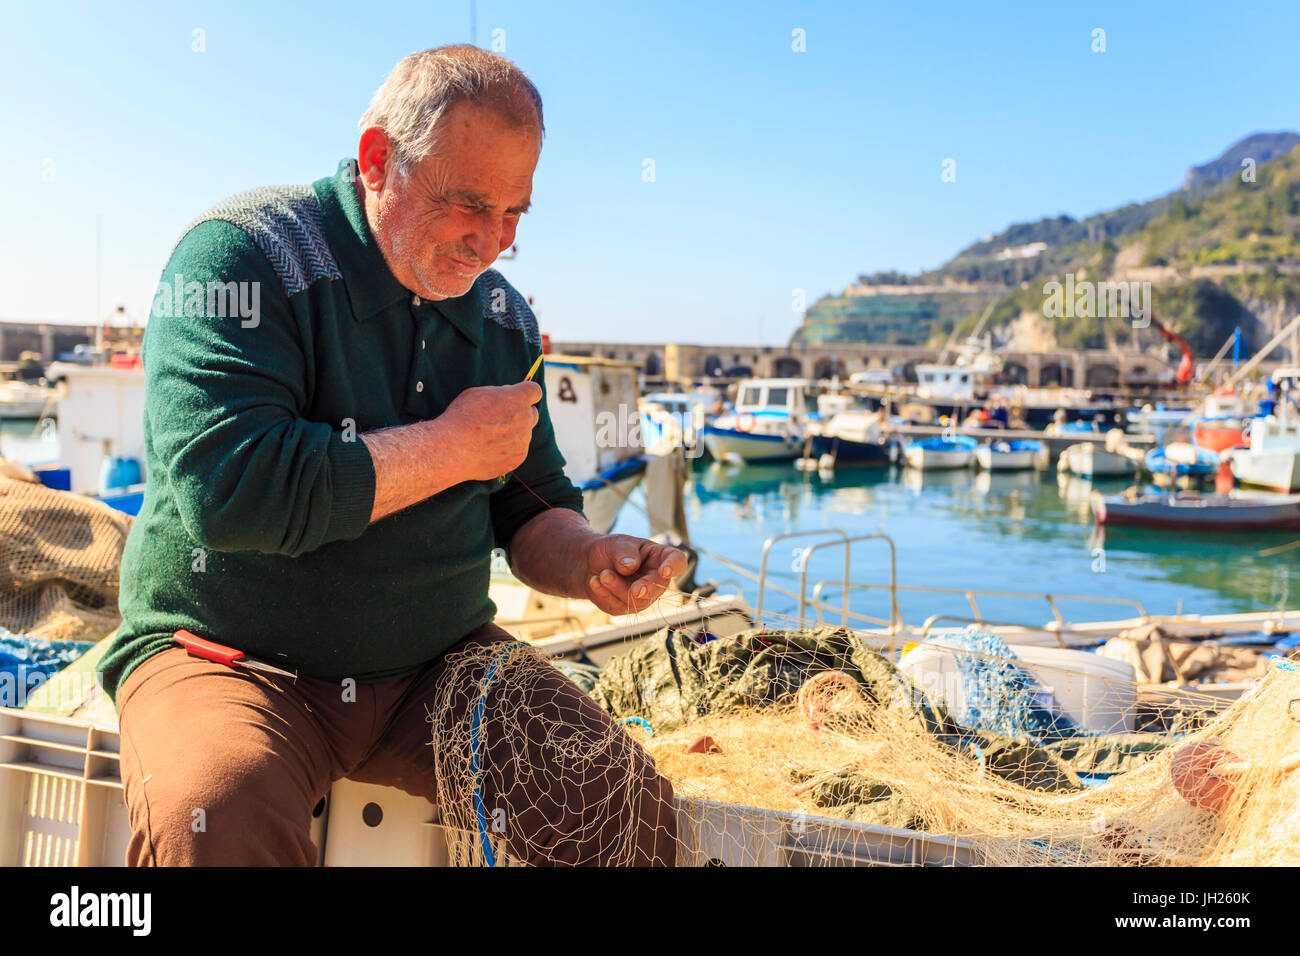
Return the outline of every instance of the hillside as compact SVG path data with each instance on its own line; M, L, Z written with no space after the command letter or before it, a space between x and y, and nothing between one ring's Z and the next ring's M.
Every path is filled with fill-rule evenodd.
M889 272L859 278L864 285L977 283L998 299L989 325L1001 342L1013 341L1021 332L1068 347L1116 347L1129 343L1160 352L1165 346L1152 331L1135 331L1121 319L1043 318L1044 284L1072 273L1076 279L1150 282L1155 314L1186 337L1198 357L1213 355L1234 327L1241 326L1248 347L1257 347L1300 309L1300 135L1284 133L1249 136L1209 163L1187 171L1187 187L1144 203L1128 205L1079 220L1060 216L1012 226L992 238L971 244L939 268L908 279ZM1293 148L1257 165L1253 182L1242 180L1240 158L1287 144ZM934 326L931 340L943 340L954 326L948 321ZM974 326L975 312L954 323L959 333Z

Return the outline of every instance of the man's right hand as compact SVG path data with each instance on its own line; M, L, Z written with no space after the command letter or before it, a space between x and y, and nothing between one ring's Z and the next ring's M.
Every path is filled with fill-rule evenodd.
M488 480L504 476L520 466L527 457L533 429L540 418L536 407L544 392L536 382L523 382L514 385L472 387L458 395L436 420L464 480Z
M360 436L370 453L375 473L375 494L371 517L372 522L419 502L454 485L473 480L485 481L504 477L524 463L539 416L536 406L543 394L538 383L527 382L506 386L472 387L463 392L436 418L408 425L366 433Z

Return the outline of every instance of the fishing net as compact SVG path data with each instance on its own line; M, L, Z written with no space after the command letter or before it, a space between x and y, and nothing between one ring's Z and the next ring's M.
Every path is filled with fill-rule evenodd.
M453 865L557 864L644 865L670 863L675 852L675 815L667 789L644 750L605 715L593 700L530 647L513 641L471 646L449 654L429 707L437 788L449 859Z
M0 633L5 652L16 659L57 669L85 649L67 643L97 641L112 631L120 621L117 608L120 556L132 522L131 517L93 500L24 481L0 478L0 626L6 633Z
M703 630L666 629L596 672L566 666L613 721L587 723L585 734L560 746L538 775L537 741L563 736L564 713L529 703L519 693L549 665L528 651L473 650L456 663L479 693L493 672L474 721L434 726L442 810L458 863L573 862L572 855L514 832L497 836L490 827L494 796L482 787L490 759L508 766L507 779L526 784L514 800L534 801L551 821L558 806L589 852L588 862L631 863L645 828L643 785L652 768L672 783L677 805L677 862L689 864L785 864L934 863L1036 865L1300 865L1300 676L1291 662L1277 658L1255 688L1232 703L1183 690L1141 690L1130 680L1114 694L1130 702L1128 722L1118 733L1098 730L1043 693L1078 676L1024 660L990 634L948 635L936 649L953 657L965 702L949 710L948 696L915 680L847 628L755 630L716 640Z

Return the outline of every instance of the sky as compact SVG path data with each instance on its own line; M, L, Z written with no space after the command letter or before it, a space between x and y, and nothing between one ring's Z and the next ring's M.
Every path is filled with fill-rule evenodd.
M410 51L472 39L515 60L544 96L547 136L534 181L533 206L518 228L518 257L498 267L534 304L542 329L556 340L784 345L801 318L801 304L841 290L861 273L937 267L970 242L1018 222L1064 213L1078 217L1176 189L1188 166L1207 161L1250 132L1300 129L1294 43L1300 32L1300 4L1270 0L1232 6L1198 0L1068 3L724 2L574 3L557 0L282 4L272 2L0 3L0 319L92 323L120 305L142 322L168 255L184 227L211 204L252 186L312 182L356 154L357 119L394 63Z

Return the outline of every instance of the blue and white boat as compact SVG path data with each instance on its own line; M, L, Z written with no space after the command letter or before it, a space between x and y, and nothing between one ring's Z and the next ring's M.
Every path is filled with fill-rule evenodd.
M1154 448L1147 453L1144 460L1146 468L1154 475L1176 478L1189 477L1210 477L1219 469L1221 462L1220 456L1214 452L1183 442L1176 442L1168 445Z
M968 467L973 459L977 444L976 440L968 436L959 435L950 437L935 437L911 443L905 446L904 451L905 461L908 467L923 470L952 469Z
M1023 440L1007 441L1003 440L983 445L976 449L975 456L981 468L991 471L1023 470L1034 467L1038 455L1042 452L1043 446L1039 441Z
M780 378L776 379L746 379L740 383L734 408L731 413L720 416L702 430L705 447L715 459L753 461L796 459L802 451L810 412L809 382L805 379Z

